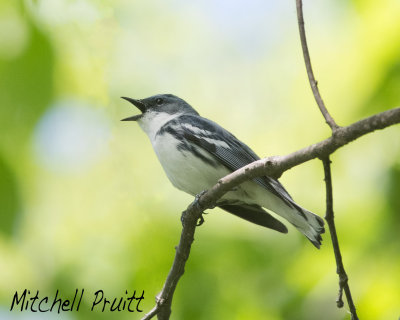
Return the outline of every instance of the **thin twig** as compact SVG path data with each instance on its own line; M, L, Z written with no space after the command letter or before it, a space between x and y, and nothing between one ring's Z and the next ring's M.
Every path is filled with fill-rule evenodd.
M217 201L227 192L245 181L250 180L256 177L265 175L277 177L286 171L296 166L313 159L318 158L327 158L331 154L348 143L357 139L364 135L379 129L383 129L392 125L400 123L400 108L396 108L375 115L352 124L346 127L339 127L336 135L320 142L304 148L285 156L265 158L254 162L220 179L217 184L210 189L189 205L182 218L183 222L183 227L179 245L178 246L173 264L162 290L158 296L156 305L143 319L148 320L158 314L159 319L168 319L168 317L160 318L170 312L170 306L172 302L174 291L179 280L183 273L186 262L189 256L190 250L194 235L197 222L204 210L214 207ZM162 312L163 308L166 308L169 312Z
M343 302L342 298L344 289L352 317L352 320L356 320L358 319L348 283L348 278L343 265L341 253L338 240L334 221L333 204L333 198L330 163L329 155L327 155L323 160L326 188L326 200L327 206L325 219L327 221L331 236L339 278L339 291L337 301L337 305L339 308L343 307ZM319 92L318 85L313 73L310 56L307 43L305 31L302 4L302 0L296 0L297 16L302 49L307 72L311 88L316 101L321 112L324 117L326 122L330 127L333 134L333 139L337 134L340 129L328 111Z
M300 36L302 49L305 63L308 77L311 88L315 99L321 112L324 117L326 122L330 127L333 133L334 133L339 126L336 123L328 111L320 94L317 81L315 79L311 63L306 37L304 23L302 4L302 0L296 0L297 16Z
M141 320L149 320L153 318L159 311L158 303L156 303L156 304L144 317L143 316Z
M324 170L326 189L326 212L325 219L328 225L331 237L336 263L337 269L337 273L339 277L339 291L338 296L336 301L339 308L342 308L344 304L342 298L343 290L344 290L349 307L351 315L351 320L358 320L358 318L348 282L348 277L345 271L343 263L338 239L334 220L333 201L332 181L331 174L331 162L328 156L327 158L322 159Z

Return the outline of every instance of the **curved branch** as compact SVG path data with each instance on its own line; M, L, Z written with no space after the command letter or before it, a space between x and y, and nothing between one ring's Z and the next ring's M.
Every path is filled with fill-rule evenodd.
M241 168L221 179L206 193L201 196L200 201L205 208L210 208L228 191L247 180L260 176L266 175L277 178L281 176L283 172L303 163L316 158L325 158L343 146L363 136L376 130L383 129L392 125L400 123L400 106L393 109L377 114L354 123L346 127L339 127L334 135L324 140L284 156L275 156L261 159Z
M337 273L339 276L339 294L337 300L337 305L339 308L343 307L343 302L342 295L344 289L352 317L352 320L358 320L355 306L352 297L348 282L348 278L344 268L335 225L333 209L333 195L331 173L331 162L328 156L322 160L324 168L326 191L326 214L325 219L328 225L332 241L333 248L337 269ZM324 117L326 122L331 128L333 136L335 137L339 128L327 109L320 94L313 72L306 38L303 15L302 0L296 0L297 17L302 48L305 63L310 85L317 103L321 112Z
M205 208L201 206L198 201L199 197L196 197L196 200L183 212L181 217L182 225L182 230L179 244L176 248L176 251L174 261L163 287L162 291L156 296L156 306L147 314L141 320L147 320L153 318L156 314L159 320L170 319L172 299L178 282L184 271L185 265L190 253L191 246L194 240L194 235L197 224L197 222L201 216Z
M189 255L191 246L193 241L197 222L203 211L209 208L213 208L218 200L226 193L245 181L250 180L256 177L266 175L274 177L279 177L284 172L296 166L313 159L318 158L325 159L338 149L368 133L400 123L400 106L393 109L380 113L354 123L346 127L338 127L334 136L294 152L285 156L278 156L261 159L241 168L219 180L218 183L198 197L191 203L183 214L182 219L183 227L179 245L177 247L174 261L163 288L157 299L157 304L148 315L144 319L150 319L157 314L159 319L168 319L170 314L170 307L176 286L180 278L183 274L186 261Z
M326 122L334 133L339 127L334 120L328 111L320 94L317 81L315 79L312 67L311 62L310 56L307 43L305 31L303 14L302 5L302 0L296 0L296 4L298 21L299 30L302 49L305 63L310 85L315 99L321 112L324 117Z

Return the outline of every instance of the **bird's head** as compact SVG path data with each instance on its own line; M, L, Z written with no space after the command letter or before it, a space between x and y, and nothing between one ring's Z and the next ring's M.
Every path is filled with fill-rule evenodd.
M164 115L165 116L171 116L183 114L193 114L198 115L198 113L186 102L182 99L174 95L170 94L159 94L143 99L136 99L125 97L121 97L128 101L137 107L141 112L141 114L122 119L121 121L138 121L140 122L146 118L150 118L152 119L158 116Z

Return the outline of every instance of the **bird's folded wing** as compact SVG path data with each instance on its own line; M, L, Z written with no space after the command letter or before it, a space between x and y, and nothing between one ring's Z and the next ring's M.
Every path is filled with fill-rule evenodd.
M217 205L222 209L228 212L246 220L258 225L266 227L277 231L283 233L289 232L285 225L276 219L267 212L262 208L256 205L249 205L245 204L235 205L225 204L227 205Z
M171 122L171 126L174 126L174 131L183 138L189 141L208 152L218 159L223 165L232 171L234 171L250 163L260 159L250 148L225 129L210 120L197 116L189 115L179 116L179 123L175 123ZM279 181L267 176L254 178L254 181L278 197L291 208L298 207L294 202L291 197Z

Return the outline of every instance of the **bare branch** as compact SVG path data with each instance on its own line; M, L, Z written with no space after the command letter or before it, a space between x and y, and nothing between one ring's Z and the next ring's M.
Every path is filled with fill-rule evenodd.
M321 112L324 117L326 122L330 127L334 133L339 127L334 120L328 111L320 94L317 81L315 79L311 63L306 37L304 23L302 4L302 0L296 0L297 16L300 36L302 49L305 63L308 77L311 88L315 99Z
M296 166L315 158L326 159L336 150L368 133L400 123L400 107L398 107L375 115L352 124L346 127L338 127L334 136L322 141L304 148L285 156L268 157L254 162L246 166L241 168L219 180L217 184L197 198L187 209L183 214L182 218L183 226L182 233L173 264L163 288L161 292L158 296L156 307L151 311L151 317L146 317L142 319L150 319L158 313L158 319L168 319L170 312L170 307L176 286L180 278L183 274L186 261L188 258L193 240L197 221L200 217L202 212L208 208L212 208L223 195L245 181L250 180L256 177L266 175L274 177L279 177L284 172ZM165 308L168 310L161 312Z
M156 305L156 306L147 313L141 320L149 320L153 318L159 311L159 307L157 302Z
M342 299L343 289L345 292L346 298L348 302L352 320L358 320L358 318L348 282L348 277L345 271L343 263L337 235L336 228L334 220L333 201L332 181L331 174L331 161L328 157L322 160L324 168L325 181L326 187L326 212L325 219L328 225L331 237L336 263L337 269L337 273L339 277L339 290L338 297L336 301L339 308L342 308L344 304Z
M400 107L398 107L366 118L346 127L339 127L335 135L324 140L284 156L275 156L261 159L239 169L223 178L206 193L200 197L201 204L208 208L213 206L219 198L220 198L228 191L247 180L252 179L256 177L265 175L277 178L281 176L285 171L310 160L317 158L325 158L340 148L364 135L379 129L383 129L392 125L400 123Z
M176 249L175 257L173 263L162 290L156 298L156 306L141 320L147 320L157 315L159 320L169 319L171 312L171 305L174 292L178 282L184 272L185 265L190 253L191 246L193 242L197 222L206 208L200 206L196 199L182 214L181 219L183 228L182 229L180 241Z

